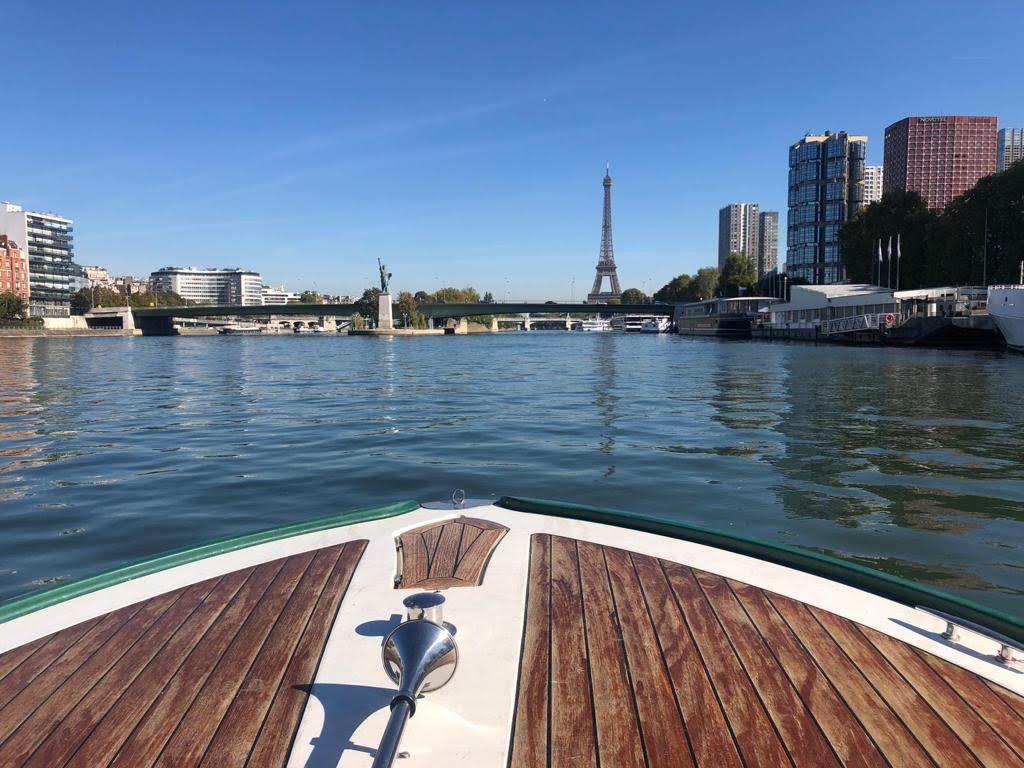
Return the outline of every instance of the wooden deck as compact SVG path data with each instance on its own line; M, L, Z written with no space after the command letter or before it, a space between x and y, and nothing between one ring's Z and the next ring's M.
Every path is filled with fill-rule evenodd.
M577 540L538 534L533 536L517 706L511 741L510 768L549 766L659 767L706 766L721 768L764 766L1024 766L1024 700L956 666L864 626L782 596L675 563Z
M504 526L484 519L461 517L456 519L435 523L408 531L400 535L398 543L401 567L395 588L440 589L481 585L485 570L492 554L509 529Z
M0 655L0 766L60 766L144 768L155 766L282 766L285 762L330 629L366 542L359 541L283 558L170 592L74 626Z

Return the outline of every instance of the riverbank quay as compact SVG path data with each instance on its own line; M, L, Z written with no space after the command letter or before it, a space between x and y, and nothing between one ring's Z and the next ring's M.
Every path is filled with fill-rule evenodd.
M16 328L0 326L0 338L42 338L55 337L59 338L76 337L101 337L141 335L141 331L117 329L48 329L41 326L33 328Z
M763 317L752 325L751 334L755 339L806 341L842 344L861 344L963 348L997 348L1003 346L1003 339L986 311L986 290L978 287L945 287L907 291L897 291L879 286L838 284L825 286L791 286L789 301L775 303L760 312Z

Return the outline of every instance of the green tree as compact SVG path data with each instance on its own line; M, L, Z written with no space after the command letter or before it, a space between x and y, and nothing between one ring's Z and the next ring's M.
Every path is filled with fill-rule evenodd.
M693 278L689 275L684 273L677 276L667 283L653 294L654 301L671 303L676 302L693 300L692 290L694 283Z
M9 292L0 293L0 320L22 320L27 309L24 299L19 295Z
M363 295L356 301L357 310L360 315L371 318L375 325L379 320L378 316L379 304L379 297L382 293L379 288L372 287L364 290Z
M414 327L425 327L426 323L424 316L420 313L418 304L413 294L407 291L399 292L397 303L399 316L403 319L407 317L410 324Z
M693 281L692 295L694 300L702 300L711 298L715 296L718 290L719 284L719 270L714 267L704 267L699 269Z
M493 295L490 291L486 291L482 299L482 303L490 304L494 303L494 299Z
M621 295L621 304L641 304L645 303L647 298L641 290L636 288L626 288Z
M417 303L433 303L434 299L433 295L424 291L420 290L414 294L414 298Z
M122 295L118 303L110 306L152 307L171 306L187 306L199 304L197 302L184 300L179 294L168 291L157 291L153 292L145 292L133 294L127 297L127 302ZM101 306L99 299L96 306Z
M468 287L460 289L452 287L446 287L440 289L434 293L434 301L437 303L454 304L469 303L481 303L481 298L479 292L472 287Z
M719 280L720 287L730 296L738 296L744 290L748 290L757 284L756 268L752 259L743 252L730 254L725 261Z
M890 236L894 241L893 285L895 285L895 239L898 232L902 257L899 261L901 288L916 287L926 284L929 276L939 277L937 267L927 253L926 248L929 232L935 225L938 216L929 210L916 192L892 192L858 213L844 225L840 234L841 253L847 277L854 283L885 285L889 278L889 266L887 258ZM884 261L879 265L878 245L881 240Z
M322 298L319 292L307 290L300 293L300 303L314 304L318 304L322 303Z

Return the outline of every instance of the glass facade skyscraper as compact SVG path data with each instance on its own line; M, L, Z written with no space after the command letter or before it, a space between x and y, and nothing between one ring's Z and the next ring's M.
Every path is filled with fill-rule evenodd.
M843 224L864 206L864 180L867 136L827 132L821 135L808 135L791 145L789 155L788 213L787 228L787 272L791 279L800 278L811 284L831 284L845 279L839 238Z

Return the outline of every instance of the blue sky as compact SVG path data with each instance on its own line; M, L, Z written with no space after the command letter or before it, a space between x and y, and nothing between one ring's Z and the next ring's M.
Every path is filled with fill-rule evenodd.
M4 16L8 99L0 198L75 219L77 261L141 275L164 265L242 266L259 270L267 283L355 294L374 282L378 255L390 266L398 290L465 284L515 298L579 298L589 290L599 249L603 163L612 162L616 254L621 282L651 291L678 273L716 262L718 208L731 201L751 201L784 212L788 145L806 132L846 130L869 135L869 163L881 164L883 127L908 114L996 114L1001 125L1024 126L1024 93L1017 33L1019 5L1009 2L792 3L448 2L425 3L275 2L220 3L60 2L8 0Z

